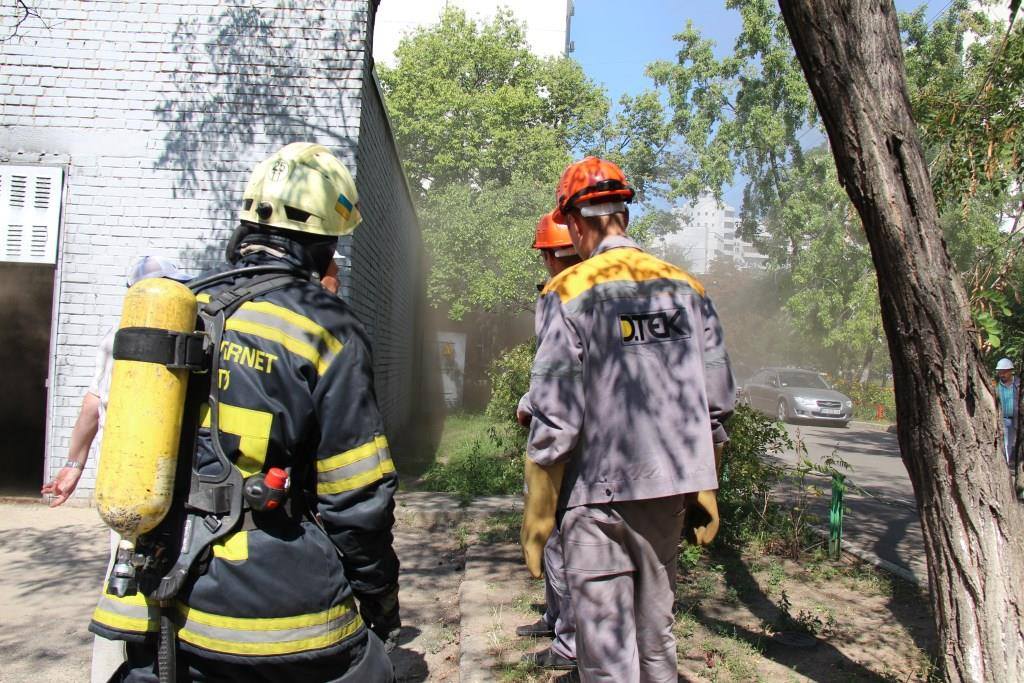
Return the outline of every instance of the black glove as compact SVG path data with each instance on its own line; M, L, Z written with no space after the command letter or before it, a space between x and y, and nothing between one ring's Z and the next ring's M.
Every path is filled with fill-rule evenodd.
M359 601L360 605L360 614L369 629L382 640L385 647L385 651L389 653L396 647L401 628L401 621L398 596L399 589L397 586L379 595L361 597Z

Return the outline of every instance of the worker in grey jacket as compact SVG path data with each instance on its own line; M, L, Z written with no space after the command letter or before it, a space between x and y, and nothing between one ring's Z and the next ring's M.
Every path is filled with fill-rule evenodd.
M576 618L576 651L581 680L619 683L677 680L672 610L677 546L683 526L686 494L718 488L713 444L727 440L722 424L733 409L735 390L718 318L701 285L685 272L648 254L625 235L632 190L617 165L589 157L568 167L558 186L555 220L567 223L574 245L584 261L549 281L537 306L538 350L532 370L529 399L533 412L527 455L540 468L565 467L559 506L563 511L560 524L567 580Z
M575 639L575 621L570 597L565 577L561 538L556 525L543 546L543 559L546 609L541 618L535 623L518 627L515 634L526 637L553 637L551 644L543 650L525 655L523 661L541 668L557 670L571 670L576 668ZM545 267L550 277L555 277L563 271L580 263L580 259L572 243L566 226L555 222L550 212L541 217L537 227L533 248L539 250ZM523 427L529 427L533 413L528 393L521 398L517 410L516 419Z

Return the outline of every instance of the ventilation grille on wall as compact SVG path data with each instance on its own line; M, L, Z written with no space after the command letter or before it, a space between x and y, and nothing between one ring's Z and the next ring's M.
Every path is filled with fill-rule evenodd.
M0 165L0 262L55 263L60 213L63 169L58 167Z

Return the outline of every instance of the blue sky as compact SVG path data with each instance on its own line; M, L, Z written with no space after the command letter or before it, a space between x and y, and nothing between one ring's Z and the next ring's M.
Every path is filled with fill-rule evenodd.
M715 40L719 56L728 53L740 28L739 12L726 10L724 0L632 0L628 2L605 0L576 0L570 32L576 50L571 56L580 62L588 75L606 88L611 100L615 103L624 92L634 94L654 85L643 75L646 64L659 59L673 59L676 51L672 36L682 30L687 20L692 20L705 36ZM898 10L909 11L925 3L929 19L949 5L945 0L895 0ZM726 201L739 208L743 183L738 183L726 192Z

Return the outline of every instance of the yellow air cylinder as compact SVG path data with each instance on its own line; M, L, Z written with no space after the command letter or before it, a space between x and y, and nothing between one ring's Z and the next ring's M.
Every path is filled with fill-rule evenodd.
M179 443L189 371L184 369L170 369L158 363L126 360L114 360L104 434L101 446L95 495L99 513L105 523L124 538L132 540L154 528L167 514L172 501ZM119 328L146 327L187 333L194 331L197 311L196 297L185 285L168 279L150 278L140 281L130 288L125 299Z

